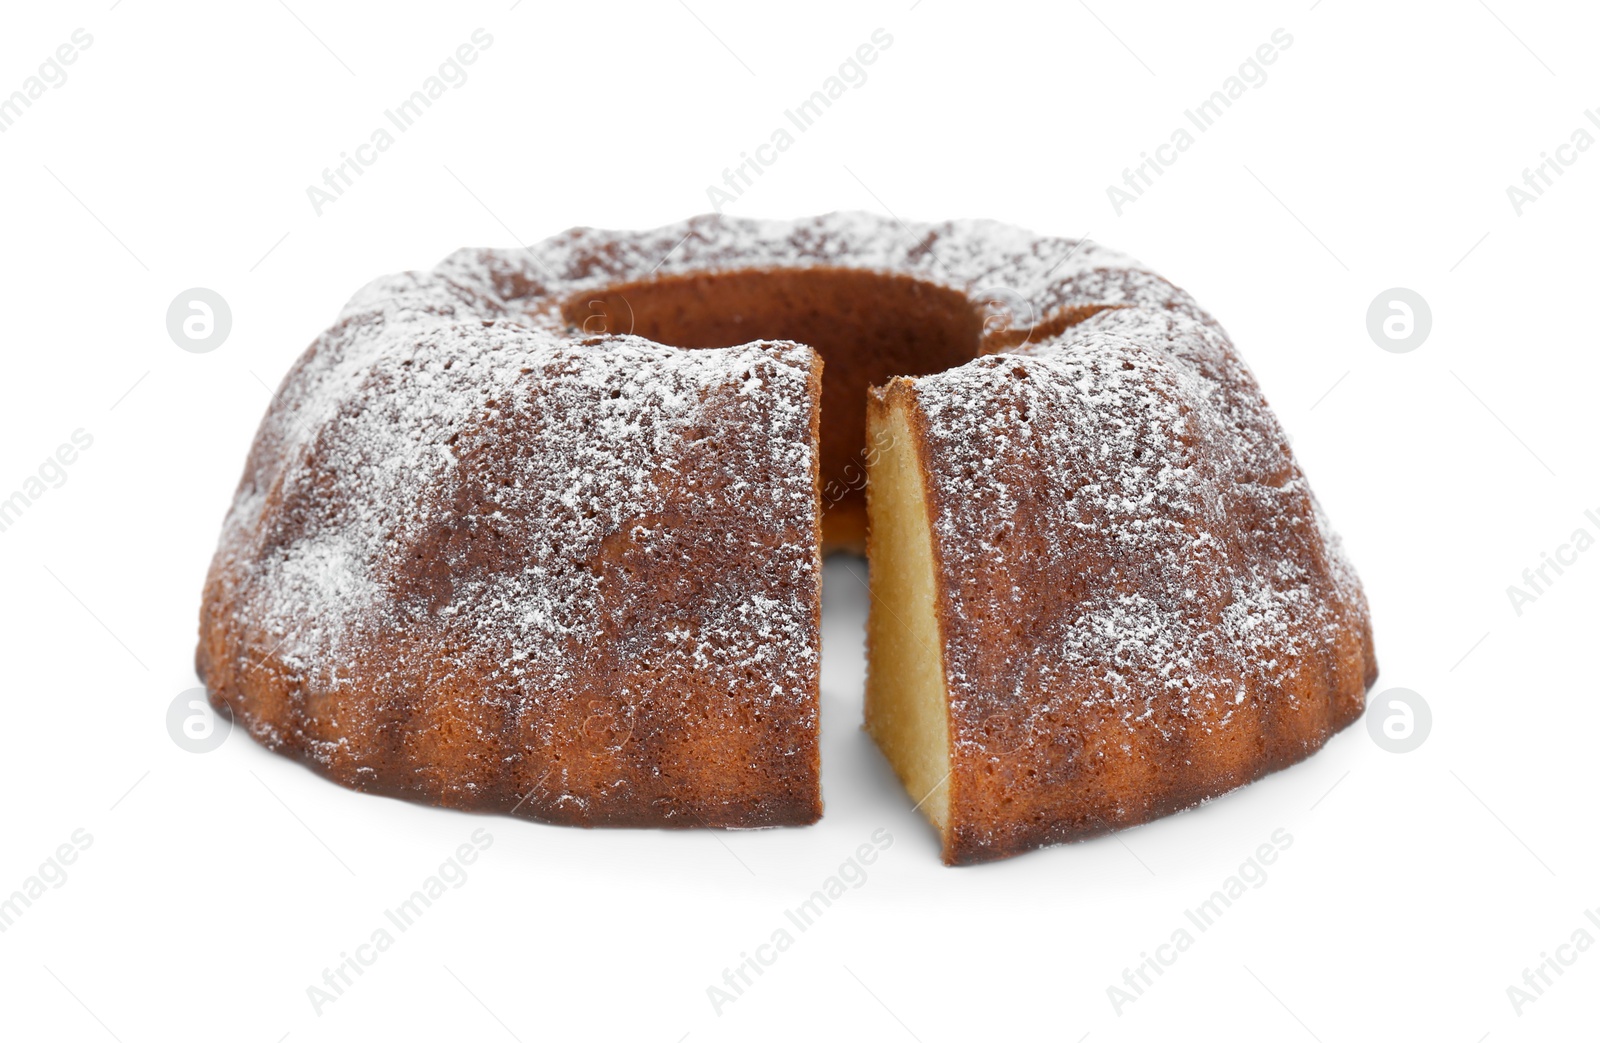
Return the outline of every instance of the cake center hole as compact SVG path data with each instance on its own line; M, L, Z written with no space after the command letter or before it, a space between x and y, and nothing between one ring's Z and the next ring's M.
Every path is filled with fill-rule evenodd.
M730 347L762 339L789 340L812 346L824 358L820 460L825 550L863 550L865 535L865 413L867 389L896 376L915 376L941 372L978 356L985 318L964 293L908 276L837 268L750 270L676 277L622 285L572 298L563 305L563 316L574 329L594 334L633 334L667 345L686 348Z

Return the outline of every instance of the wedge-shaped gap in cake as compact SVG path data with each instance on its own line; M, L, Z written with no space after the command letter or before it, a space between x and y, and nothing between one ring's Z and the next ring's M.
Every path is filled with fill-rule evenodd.
M754 269L669 277L624 284L572 297L563 303L563 317L573 329L593 334L634 334L662 344L688 348L728 347L758 340L789 340L814 347L824 358L820 460L825 549L862 551L865 542L866 408L868 390L896 376L919 376L956 367L982 354L985 331L985 302L938 283L906 275L858 269L821 267L802 269Z

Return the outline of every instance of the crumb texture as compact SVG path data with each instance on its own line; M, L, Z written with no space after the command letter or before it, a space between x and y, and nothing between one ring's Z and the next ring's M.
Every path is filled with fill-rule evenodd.
M943 638L939 620L938 571L934 556L915 415L904 396L875 394L869 417L869 545L871 609L869 613L867 640L870 667L865 697L865 724L918 806L942 833L948 828L949 719L943 662Z

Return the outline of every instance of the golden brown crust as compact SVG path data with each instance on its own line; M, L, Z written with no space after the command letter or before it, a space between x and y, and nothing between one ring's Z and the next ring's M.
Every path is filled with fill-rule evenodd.
M1082 328L1059 344L1030 355L995 358L894 391L915 402L939 572L938 606L951 719L950 810L943 843L947 864L982 862L1145 822L1203 801L1303 759L1360 716L1375 674L1370 623L1359 586L1323 527L1315 502L1248 372L1234 368L1226 392L1198 373L1209 366L1222 373L1237 362L1223 334L1208 322L1123 315Z
M382 339L354 362L356 379L330 381L329 416L361 417L360 422L326 423L282 465L247 474L205 589L197 666L213 697L262 742L355 789L566 824L751 827L813 823L821 813L818 719L820 560L816 467L821 361L809 347L761 344L692 353L625 338L574 344L522 329L473 325ZM285 436L294 414L325 408L291 382L262 438Z
M752 826L811 822L820 814L817 711L820 550L866 545L862 406L869 389L896 375L869 408L903 402L915 432L937 575L937 620L949 714L947 862L976 862L1151 819L1300 760L1357 717L1376 672L1364 599L1265 402L1219 326L1176 286L1106 249L974 221L912 226L856 214L779 224L709 216L645 234L576 230L525 251L462 251L431 272L388 277L363 290L291 371L255 442L205 590L197 666L211 691L261 741L356 789L575 824ZM761 338L805 339L828 356L791 343L732 346Z

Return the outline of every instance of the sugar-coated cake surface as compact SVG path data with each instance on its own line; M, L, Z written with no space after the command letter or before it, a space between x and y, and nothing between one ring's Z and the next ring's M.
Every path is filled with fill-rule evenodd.
M934 532L940 560L952 765L947 858L973 862L1142 821L1212 796L1301 758L1359 715L1375 670L1364 598L1271 413L1219 328L1175 309L1102 311L1050 341L914 381L913 395L925 424Z
M498 808L564 822L759 825L809 821L817 816L818 561L813 440L816 359L811 349L786 343L692 352L619 336L578 343L478 316L495 312L467 296L423 298L349 314L313 346L281 388L245 471L207 587L199 658L203 677L264 744L299 755L345 784L458 806Z
M575 824L756 826L810 822L818 816L817 703L821 550L867 547L868 476L881 459L868 431L908 431L915 509L881 530L925 535L930 572L900 560L894 591L928 591L923 605L872 604L867 724L911 787L885 668L885 626L924 613L921 705L940 708L915 772L945 764L935 814L947 862L980 861L1145 820L1214 795L1306 756L1358 715L1376 670L1362 592L1256 384L1219 325L1171 282L1097 243L1044 237L988 221L912 224L856 213L785 222L705 216L645 233L576 229L527 248L460 250L431 271L386 276L361 289L289 373L257 435L207 582L197 663L210 690L262 741L355 788Z

